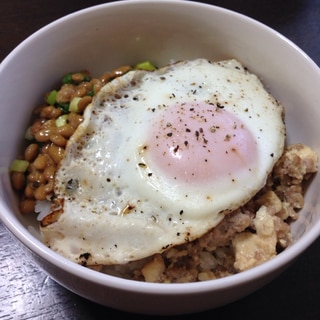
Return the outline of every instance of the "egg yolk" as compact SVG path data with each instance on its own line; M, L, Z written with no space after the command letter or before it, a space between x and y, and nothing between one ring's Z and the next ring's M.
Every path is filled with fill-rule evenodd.
M147 151L149 160L148 165L152 171L159 171L178 182L182 183L199 184L209 183L220 178L233 175L241 170L250 170L257 161L257 151L255 138L241 120L233 113L223 108L223 106L203 103L186 103L179 105L173 105L163 109L151 124Z

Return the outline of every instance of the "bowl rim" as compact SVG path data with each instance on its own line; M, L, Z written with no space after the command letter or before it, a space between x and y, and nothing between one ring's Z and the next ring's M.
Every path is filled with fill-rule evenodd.
M215 10L221 12L221 13L230 15L242 20L255 24L256 27L264 29L270 33L272 33L292 47L307 59L312 64L320 68L309 56L309 55L288 38L276 30L264 23L254 18L237 11L226 8L218 5L201 2L194 0L113 0L110 2L94 5L74 11L52 21L41 27L21 41L0 63L0 72L4 64L13 57L22 47L26 45L39 35L65 22L70 19L80 17L94 11L100 11L101 9L124 6L134 6L142 4L150 5L155 4L164 6L168 5L178 5L183 4L184 6L188 6L196 8Z
M7 229L22 243L34 253L51 264L70 273L94 283L98 283L111 287L127 291L131 291L162 295L174 295L178 293L185 295L210 291L220 289L225 289L246 283L262 277L285 266L293 261L319 237L320 233L320 221L313 225L311 229L293 244L285 250L272 259L254 268L229 276L223 278L198 282L162 284L164 283L149 283L126 279L102 273L86 268L71 261L58 254L47 247L24 227L15 215L6 214L9 210L4 203L0 202L0 218ZM267 32L285 42L290 46L313 68L316 66L320 70L316 63L301 49L290 40L275 30L263 23L257 20L238 12L218 6L194 1L176 0L122 0L92 6L70 13L49 23L30 35L13 49L4 59L0 64L0 72L14 58L16 54L31 42L35 40L38 36L67 21L98 10L110 8L114 6L122 6L142 4L180 5L215 10L225 14L231 15L238 19L241 19L257 27L262 28Z

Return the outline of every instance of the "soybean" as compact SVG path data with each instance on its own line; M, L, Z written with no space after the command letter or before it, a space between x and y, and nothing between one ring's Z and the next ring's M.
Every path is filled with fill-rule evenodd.
M22 214L34 213L36 201L50 199L54 193L54 179L57 168L64 156L66 147L68 140L83 121L83 114L88 105L92 102L93 98L107 82L130 71L133 67L124 65L110 72L106 72L100 78L92 78L89 73L85 71L70 73L63 77L60 88L54 89L44 95L44 104L35 107L32 114L33 119L28 130L28 139L29 143L19 159L25 160L29 163L26 172L11 171L11 181L13 189L20 193L20 198L19 207ZM74 97L78 98L76 108L70 107L71 102ZM59 120L63 118L64 122Z

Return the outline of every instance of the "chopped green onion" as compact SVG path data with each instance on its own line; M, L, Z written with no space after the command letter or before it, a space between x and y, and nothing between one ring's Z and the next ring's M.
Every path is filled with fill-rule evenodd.
M88 82L92 79L86 74L84 73L81 74L85 77L84 78L82 81Z
M24 173L27 169L29 165L29 162L25 160L23 160L15 159L12 163L9 169L11 171L20 172Z
M56 102L57 90L52 90L47 97L46 101L47 101L48 104L54 106Z
M80 72L75 74L81 74L83 78L79 81L74 80L73 75L76 73L69 73L63 76L62 83L65 84L78 84L80 82L88 82L92 79L87 74L83 72Z
M60 127L66 124L67 124L67 119L68 115L66 114L64 114L60 116L55 120L56 127Z
M71 101L69 107L69 111L72 112L79 112L78 104L81 99L81 97L74 97Z
M73 74L69 73L67 74L63 77L62 82L64 84L69 84L73 82L72 79L72 75Z
M69 111L69 103L57 103L56 106L59 107L66 113Z
M145 70L149 71L153 71L157 69L156 66L149 61L145 61L141 62L135 65L135 69Z
M92 84L91 89L87 94L89 96L93 97L95 93L94 90L94 84L93 86Z
M31 131L31 126L29 126L25 133L24 137L25 139L30 141L34 139L34 137Z

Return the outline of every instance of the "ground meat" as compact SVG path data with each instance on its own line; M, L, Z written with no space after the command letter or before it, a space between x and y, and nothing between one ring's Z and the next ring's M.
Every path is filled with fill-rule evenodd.
M305 145L301 144L295 144L287 147L282 157L280 158L273 171L273 177L280 180L283 186L286 181L292 185L297 185L302 183L302 181L308 179L311 174L315 173L318 169L318 165L317 154L309 147Z
M227 215L221 223L200 238L192 242L171 248L164 252L140 261L136 261L123 266L103 267L102 271L141 281L168 283L175 283L201 281L225 277L248 269L258 265L274 257L291 244L292 238L290 230L290 222L298 218L298 210L303 207L304 201L305 184L318 169L318 159L316 154L310 147L300 144L295 144L286 148L283 155L276 164L273 171L268 178L266 185L259 193L244 206Z
M217 226L199 239L199 245L209 251L215 250L218 247L223 247L229 244L231 239L238 233L243 231L250 226L251 220L251 215L249 211L245 211L244 213L239 209L226 216L224 220Z
M236 234L232 241L232 245L235 252L235 259L234 266L237 271L243 271L253 267L273 258L277 254L276 250L277 238L273 216L271 215L266 206L261 206L253 220L256 233L246 231Z

